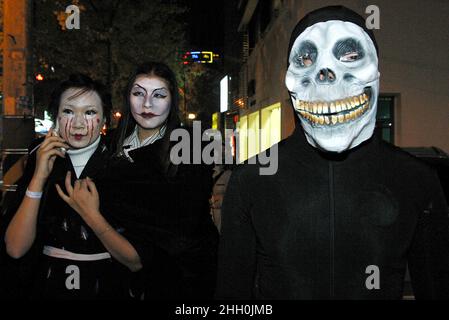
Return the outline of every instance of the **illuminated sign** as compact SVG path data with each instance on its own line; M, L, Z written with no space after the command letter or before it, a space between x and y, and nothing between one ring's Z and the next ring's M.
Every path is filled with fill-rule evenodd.
M220 82L220 112L226 112L228 109L228 76L225 76Z
M281 120L281 103L276 103L272 105L264 108L260 110L261 114L261 147L260 152L264 151L281 140L281 129L282 125Z
M240 117L240 120L237 126L239 133L239 161L242 162L269 148L275 144L281 141L281 131L282 127L281 118L281 103L276 103L249 114Z
M216 60L219 56L218 54L214 53L211 51L193 51L189 52L185 52L182 56L183 64L198 63L213 63L215 58Z
M219 126L218 127L219 118L219 114L220 113L216 112L212 114L212 129L214 129L218 130Z

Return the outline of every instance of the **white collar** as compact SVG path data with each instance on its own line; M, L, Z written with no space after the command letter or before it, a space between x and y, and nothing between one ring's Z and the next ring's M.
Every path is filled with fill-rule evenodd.
M101 137L100 135L93 143L83 148L79 149L71 149L67 150L67 154L68 154L77 175L77 177L79 177L88 161L97 148L99 144Z
M122 149L124 154L130 162L134 162L134 161L129 154L130 151L137 149L144 146L149 145L160 139L164 136L166 129L166 125L163 126L157 131L152 135L141 142L138 136L138 126L136 125L132 134L125 139L123 143Z
M164 136L166 128L166 124L153 134L145 139L141 142L138 136L138 126L136 125L132 133L124 140L123 144L123 148L127 149L127 151L129 151L151 144L160 139Z

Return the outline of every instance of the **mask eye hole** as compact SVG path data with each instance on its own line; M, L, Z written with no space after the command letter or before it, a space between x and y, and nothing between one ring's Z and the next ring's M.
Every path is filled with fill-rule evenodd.
M333 49L333 54L339 61L344 62L354 62L363 58L364 56L364 51L362 46L358 40L351 38L341 40L336 43Z
M296 51L294 61L293 61L296 67L301 68L306 68L312 66L316 60L317 56L317 49L315 45L311 42L309 41L305 41L300 44L298 49Z
M309 53L303 55L298 57L298 63L299 63L301 67L308 67L313 64L313 61Z
M339 60L342 62L351 62L355 61L359 59L359 54L356 52L350 52L348 53L347 53L342 56L341 56Z

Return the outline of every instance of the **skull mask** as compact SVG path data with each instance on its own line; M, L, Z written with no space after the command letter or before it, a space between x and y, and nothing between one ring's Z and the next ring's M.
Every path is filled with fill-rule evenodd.
M374 43L366 32L359 26L352 22L336 20L316 23L306 28L294 41L289 56L289 65L286 76L286 85L290 93L294 108L299 118L309 144L323 150L333 152L341 152L355 147L371 137L374 130L376 118L377 98L379 90L379 78L377 52Z

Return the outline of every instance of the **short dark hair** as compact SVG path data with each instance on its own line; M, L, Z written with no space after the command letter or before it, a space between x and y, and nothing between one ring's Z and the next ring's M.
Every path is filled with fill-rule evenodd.
M93 80L93 79L86 75L81 73L77 73L75 74L71 74L68 79L61 82L58 85L53 91L51 95L50 100L48 111L51 117L56 121L61 99L62 94L67 90L73 88L77 89L78 88L83 90L83 92L96 92L99 96L101 100L103 111L103 115L106 120L106 124L109 125L112 106L111 96L108 90L101 82Z

